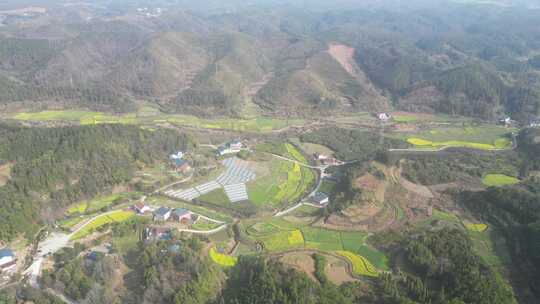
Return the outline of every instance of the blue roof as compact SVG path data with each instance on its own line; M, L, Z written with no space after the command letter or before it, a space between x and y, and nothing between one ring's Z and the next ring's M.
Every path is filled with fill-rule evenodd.
M11 249L5 248L4 249L0 249L0 258L9 257L14 257L14 255Z
M170 210L169 208L165 207L161 207L154 212L157 215L163 216L169 212Z
M186 209L181 208L177 208L173 210L173 213L177 216L181 216L186 214L190 212Z
M181 166L186 163L187 163L187 161L183 159L174 159L175 165L177 166Z

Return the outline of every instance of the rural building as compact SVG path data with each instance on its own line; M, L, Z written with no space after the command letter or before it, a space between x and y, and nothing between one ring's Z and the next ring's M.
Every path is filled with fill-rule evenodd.
M184 153L180 151L175 154L170 155L170 159L173 160L178 159L182 159L184 155Z
M180 173L184 174L188 173L191 169L191 167L187 161L188 160L180 159L176 159L173 161L173 165L176 171Z
M14 254L11 249L5 248L4 249L0 249L0 272L4 271L16 265L16 259Z
M504 117L499 120L499 123L500 125L509 126L511 125L512 121L510 117Z
M132 206L133 207L131 208L139 214L145 214L147 212L151 211L151 208L142 202L140 202Z
M321 160L321 161L329 158L329 156L323 154L315 153L313 155L315 160Z
M540 120L531 120L529 124L529 127L533 128L537 128L540 127Z
M181 208L177 208L172 211L172 216L171 214L172 220L179 222L186 223L192 222L191 221L191 213L189 210Z
M377 116L377 118L381 121L385 122L390 120L392 116L390 115L392 114L386 113L378 113Z
M243 145L241 141L233 141L228 143L227 143L219 147L218 148L217 152L219 156L221 156L229 154L235 154L241 151L243 147Z
M171 230L167 228L159 227L151 227L149 228L145 228L144 235L144 239L148 241L171 240Z
M333 158L326 158L321 161L324 165L333 166L340 164L339 163L339 161L337 159Z
M160 208L154 211L154 213L153 217L154 221L166 221L170 218L171 214L171 209L166 207L160 207Z
M315 204L322 206L328 204L329 202L329 196L325 193L321 192L317 192L311 199L311 201Z

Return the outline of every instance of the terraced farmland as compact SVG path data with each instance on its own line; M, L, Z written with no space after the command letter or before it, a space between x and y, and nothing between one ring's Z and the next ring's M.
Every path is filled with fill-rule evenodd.
M335 252L348 252L353 255L356 255L367 261L371 268L381 270L388 270L388 259L384 254L372 247L366 244L367 234L359 232L336 231L307 225L295 224L282 219L272 219L267 221L254 223L246 229L247 234L255 240L261 242L266 250L270 252L276 252L299 249L312 249L330 253Z
M76 240L81 238L91 233L96 229L108 224L122 222L127 220L134 216L134 212L130 211L117 210L104 215L99 216L90 222L85 225L77 232L71 236L71 240Z

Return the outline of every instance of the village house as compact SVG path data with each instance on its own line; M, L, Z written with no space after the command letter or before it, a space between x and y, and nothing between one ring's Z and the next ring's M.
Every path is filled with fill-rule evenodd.
M175 168L176 171L183 174L190 173L188 172L192 169L187 160L181 159L176 159L173 164Z
M509 126L511 125L512 121L510 117L506 117L499 119L499 123L500 125Z
M171 216L173 221L182 222L180 223L187 224L191 222L191 213L189 210L181 208L177 208L173 210Z
M217 152L219 156L222 156L230 154L234 154L238 153L243 149L243 145L241 141L231 141L233 142L226 143L226 144L219 147L218 146Z
M0 272L8 271L9 269L13 268L16 264L16 259L14 254L11 249L5 248L4 249L0 249Z
M531 120L529 123L529 127L532 128L536 128L540 127L540 120Z
M326 159L321 160L322 164L329 166L335 166L339 164L339 161L337 159L333 158L326 158Z
M171 154L170 157L171 160L179 159L183 159L184 155L184 153L180 151L175 154Z
M329 196L325 193L321 192L317 192L311 199L312 203L322 206L323 206L329 203Z
M323 160L328 158L328 156L323 154L318 153L314 153L313 155L315 160Z
M383 122L386 122L390 120L392 116L390 115L392 114L386 113L378 113L377 116L378 119Z
M145 228L144 233L144 239L148 241L152 241L169 240L171 239L171 231L169 228L159 227L148 227L150 228Z
M171 209L166 207L160 207L160 208L154 211L153 218L154 221L166 221L170 218L171 214Z
M151 211L151 208L144 203L142 202L140 202L132 206L132 209L139 214L144 214Z

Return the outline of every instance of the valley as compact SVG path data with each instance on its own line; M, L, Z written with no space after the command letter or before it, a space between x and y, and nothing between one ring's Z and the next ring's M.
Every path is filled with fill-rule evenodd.
M529 1L391 1L255 0L251 1L125 0L7 0L0 2L0 304L275 304L535 304L540 302L540 88L540 10Z

